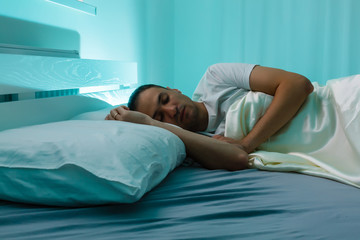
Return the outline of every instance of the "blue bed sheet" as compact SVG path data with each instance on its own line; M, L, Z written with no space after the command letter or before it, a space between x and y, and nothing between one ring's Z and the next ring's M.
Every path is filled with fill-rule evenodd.
M60 208L30 205L0 201L0 239L148 239L296 239L360 239L360 189L329 180L300 174L248 170L233 172L218 170L209 171L198 167L180 167L173 172L158 186L135 204L127 204L81 208Z

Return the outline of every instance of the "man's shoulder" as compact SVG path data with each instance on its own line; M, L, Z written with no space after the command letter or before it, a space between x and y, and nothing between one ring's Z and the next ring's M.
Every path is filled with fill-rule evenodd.
M254 65L252 64L247 63L233 62L224 62L220 63L216 63L209 66L207 70L209 71L214 70L230 70L234 69L249 68L247 67Z
M241 88L249 90L249 77L251 72L255 65L246 63L217 63L209 66L201 79L198 84L194 92L192 99L195 101L203 101L204 98L211 97L211 95L217 95L221 91L234 88Z

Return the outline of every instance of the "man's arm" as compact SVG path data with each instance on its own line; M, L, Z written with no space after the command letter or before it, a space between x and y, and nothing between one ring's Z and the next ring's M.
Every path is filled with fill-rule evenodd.
M160 127L169 130L180 138L184 142L188 156L206 168L211 169L241 170L248 167L248 154L239 145L231 144L221 141L189 131L183 129L179 127L173 126L153 119L147 115L139 112L129 110L124 107L119 107L110 111L110 114L105 118L108 120L117 120L150 125Z
M313 91L313 87L310 81L304 76L294 73L278 69L259 66L256 66L253 70L250 76L250 87L252 91L260 91L274 96L272 102L263 116L256 124L246 137L236 142L236 143L241 144L248 153L253 152L256 148L279 130L292 119L306 99L309 94Z

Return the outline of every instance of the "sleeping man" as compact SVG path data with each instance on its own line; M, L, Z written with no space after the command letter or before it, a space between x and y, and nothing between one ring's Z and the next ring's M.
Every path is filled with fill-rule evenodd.
M169 130L179 137L185 144L188 156L206 168L215 169L240 170L248 167L248 154L255 150L277 132L293 118L313 90L313 86L307 78L298 74L278 69L249 64L233 63L225 63L210 66L199 83L194 93L192 100L177 90L153 85L145 85L138 88L131 96L128 107L122 106L114 109L106 116L106 120L116 120L156 126ZM224 136L226 120L226 116L232 104L244 98L250 92L262 92L273 97L265 112L256 122L247 135L240 139L229 138ZM196 133L199 132L209 132L215 134L212 138Z

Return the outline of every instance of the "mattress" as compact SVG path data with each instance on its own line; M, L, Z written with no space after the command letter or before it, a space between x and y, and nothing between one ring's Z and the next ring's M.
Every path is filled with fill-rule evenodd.
M136 203L77 208L49 207L0 201L0 239L190 239L296 239L355 239L360 236L360 210L359 206L360 192L357 188L330 180L294 173L269 172L252 169L233 172L221 170L207 170L195 165L188 167L181 166L176 169L154 189Z

